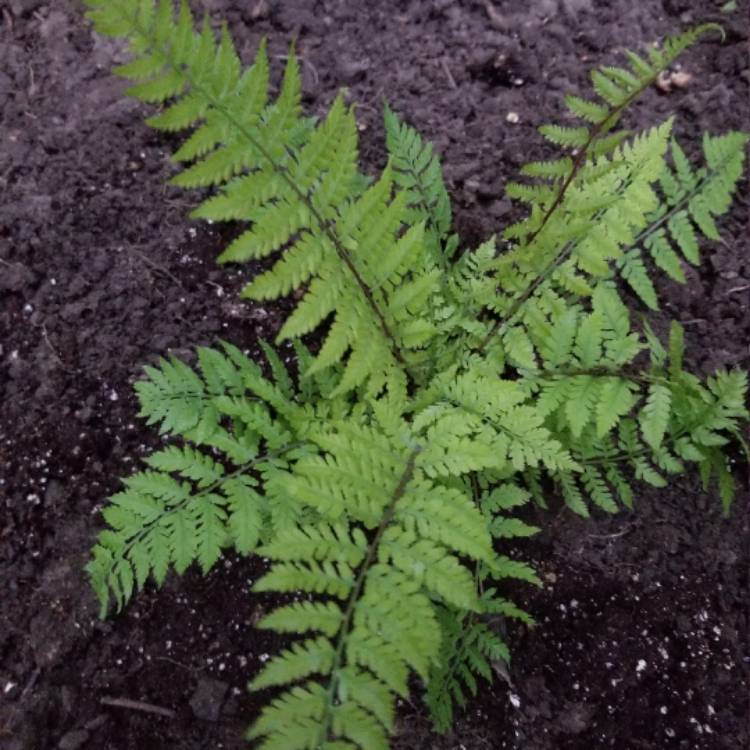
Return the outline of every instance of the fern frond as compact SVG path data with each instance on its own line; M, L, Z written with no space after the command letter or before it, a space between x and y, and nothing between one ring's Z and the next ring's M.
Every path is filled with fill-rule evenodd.
M502 639L487 623L454 610L440 609L439 620L443 636L443 655L438 666L434 670L428 683L425 699L433 720L434 728L444 734L452 725L456 706L463 708L467 701L467 694L477 695L479 679L492 683L494 674L493 663L508 662L510 658L508 647Z
M671 166L666 163L659 178L663 200L648 216L648 224L633 241L623 257L617 261L619 271L638 297L651 309L658 309L657 295L647 269L643 262L641 248L648 250L656 266L677 282L684 283L685 277L676 248L689 264L696 265L700 262L698 232L707 238L716 241L719 237L714 218L726 213L743 170L746 144L750 136L744 133L732 132L716 137L705 134L703 141L705 167L694 168L674 139L671 148Z
M532 204L528 218L505 231L506 239L517 241L525 267L519 262L524 281L519 290L515 278L508 303L491 309L498 317L478 346L484 350L497 334L503 334L538 291L570 278L571 259L583 274L601 278L609 277L612 260L617 263L622 274L650 307L656 308L656 295L639 252L633 246L637 235L647 229L651 214L658 209L658 199L652 187L663 169L663 157L669 124L627 141L630 135L627 131L612 131L624 109L654 82L661 71L704 33L718 27L708 24L665 41L663 51L651 52L649 62L629 52L630 69L610 67L592 73L593 84L603 103L589 102L578 97L568 97L571 113L591 123L591 127L543 126L542 133L555 144L572 150L569 168L565 174L559 161L553 169L557 187L550 189L550 184L513 185L509 194ZM694 214L710 233L712 220L700 201L694 201ZM660 245L658 254L660 262L678 276L673 257ZM531 165L531 173L547 179L543 166ZM554 216L554 233L545 231ZM569 270L565 276L557 272L563 265Z
M479 613L448 607L438 608L438 619L443 635L440 660L433 666L425 697L436 729L442 733L450 727L456 705L463 708L467 692L476 695L479 679L491 682L495 667L510 662L509 648L491 625L491 618L504 617L517 619L529 625L533 625L533 619L525 612L504 598L497 596L495 588L488 588L481 593ZM538 530L504 514L509 510L527 503L532 495L517 484L506 482L479 498L479 505L494 539L530 536ZM490 575L496 578L512 577L538 584L538 579L528 566L508 558L498 557L490 565L480 564L475 574L481 591Z
M408 673L412 670L426 679L438 659L440 647L439 603L464 610L479 609L473 578L461 557L503 567L493 551L486 522L475 505L458 490L439 485L425 474L424 450L405 422L389 420L391 436L375 425L366 427L343 421L320 432L315 439L323 453L319 458L302 459L282 481L285 491L324 516L339 519L339 538L357 539L357 553L343 562L339 556L347 546L305 530L289 531L261 549L274 562L271 571L255 585L258 590L297 590L311 594L328 593L342 599L342 604L302 603L290 605L266 618L265 626L288 633L287 617L299 629L319 633L272 659L252 687L293 683L319 673L324 689L315 680L290 689L263 713L251 733L270 747L288 746L289 737L305 737L310 746L334 746L339 743L365 748L387 746L387 736L392 727L394 697L406 694ZM294 701L300 690L323 697L314 714L317 731L312 734L312 714L289 713L280 721L284 701ZM346 584L332 587L323 576L345 575ZM372 531L366 538L360 530L360 524ZM413 627L414 618L421 624L417 632Z
M584 127L573 128L555 125L544 125L539 128L540 133L548 140L555 145L567 148L580 148L585 146L590 138L590 132L588 128Z
M150 574L161 585L171 564L180 573L196 561L205 572L214 566L225 547L231 546L244 555L254 550L271 529L299 521L299 510L288 497L280 498L274 487L274 478L286 468L288 459L303 456L303 435L316 417L295 403L292 382L276 355L267 350L279 386L264 378L258 365L229 344L220 349L199 348L197 372L178 359L162 360L159 368L146 367L148 378L135 384L142 406L141 414L150 423L159 423L160 431L181 437L185 442L156 451L144 460L150 468L124 480L125 489L111 497L102 514L109 528L101 533L87 569L105 614L112 595L119 610L136 589L142 588ZM280 509L284 509L288 517L282 523Z
M647 443L655 450L659 448L666 432L671 411L671 392L665 385L655 384L650 387L647 402L641 413L640 424L643 436Z
M746 418L745 396L747 389L747 375L739 371L718 373L703 383L665 358L658 358L651 375L635 382L622 376L603 375L602 391L607 390L606 400L613 399L613 413L603 410L598 414L596 426L590 425L583 430L571 452L574 460L582 469L580 477L570 471L553 473L567 504L577 513L588 515L587 500L607 511L615 510L614 497L629 508L633 502L633 491L621 468L628 464L637 479L656 487L666 486L665 474L679 474L685 471L684 462L693 462L719 478L722 502L729 502L731 478L723 475L728 459L723 449L732 435L736 437L740 421ZM673 329L671 348L672 356L680 357L679 335ZM565 410L562 399L553 399L549 414ZM559 426L559 419L552 431L565 444L565 438L556 430L569 428Z
M193 370L175 357L168 360L161 359L159 368L146 367L145 371L149 377L148 380L140 381L135 386L141 405L139 416L145 418L148 425L159 423L159 432L164 433L182 433L195 427L201 420L205 413L206 395L203 383Z
M497 319L479 345L480 351L498 334L503 335L522 318L528 333L540 330L532 321L550 313L541 310L539 303L545 298L556 299L554 306L560 307L560 295L555 296L554 285L558 284L567 290L571 283L589 293L593 285L585 281L589 276L594 282L610 277L612 260L623 263L623 252L647 224L647 215L657 207L658 199L651 185L661 172L671 123L667 122L614 149L611 156L599 158L608 168L595 171L589 180L585 169L548 203L533 208L528 222L529 236L509 258L498 260L496 282L510 294L492 307ZM542 335L560 350L556 353L549 348L545 356L562 361L566 355L563 346L568 337L559 338L550 331ZM638 258L628 258L627 272L633 279L642 268L637 265ZM546 230L546 217L553 206L557 217L553 232ZM554 326L572 325L564 322L553 308L551 318ZM518 270L517 275L509 271L509 262Z
M494 238L456 257L448 196L434 148L386 107L387 167L373 180L359 172L356 119L342 92L319 121L302 116L299 66L293 50L274 96L265 42L246 71L225 26L217 36L207 19L196 29L188 3L168 0L86 0L98 31L128 39L132 59L116 71L132 82L130 94L159 108L148 124L169 132L189 131L173 158L180 168L173 185L212 190L192 215L210 221L241 221L243 230L220 255L220 262L269 261L242 293L255 301L295 296L278 338L294 343L294 363L262 341L263 366L230 344L198 349L194 368L174 357L160 360L136 386L143 416L167 440L109 501L88 572L105 615L112 599L118 609L151 578L161 585L170 568L211 570L226 547L265 557L270 566L253 590L285 595L259 627L298 636L254 677L250 689L277 691L247 735L265 750L387 750L398 698L407 696L413 675L427 684L427 700L439 728L446 728L455 708L510 660L500 626L505 617L532 624L531 617L492 588L501 578L540 584L532 566L500 552L539 530L516 510L557 488L567 506L582 515L634 505L633 479L659 487L694 463L706 484L714 479L725 511L735 494L727 448L746 417L747 375L725 371L703 381L684 369L684 331L675 323L664 345L645 321L636 331L614 281L618 272L648 307L657 308L651 265L683 282L683 262L699 262L700 235L714 240L742 172L747 135L736 133L704 140L704 166L694 167L671 136L671 120L636 135L617 126L624 111L709 25L668 40L645 59L627 52L628 67L604 67L591 74L596 100L566 97L574 124L542 126L542 136L565 151L559 158L527 164L507 194L529 205L528 217L506 229L500 248ZM299 338L317 332L314 354ZM635 359L648 350L646 370Z
M407 224L425 223L425 244L439 266L445 268L452 249L449 236L452 226L452 215L449 197L444 183L440 162L430 143L424 141L417 131L402 121L386 104L384 108L384 117L386 144L394 171L395 183L406 193L408 209Z
M657 293L641 255L640 251L634 249L626 251L618 261L617 266L620 274L640 300L651 310L658 310L658 304Z
M419 316L417 303L405 312L402 302L392 304L395 293L421 283L427 295L437 283L436 258L425 253L450 226L450 211L437 160L412 129L393 124L397 181L390 169L367 191L357 168L357 131L352 111L339 95L325 118L316 126L301 116L299 67L292 49L277 99L269 99L269 66L264 44L251 67L243 73L229 34L223 30L218 44L207 22L196 32L186 3L176 18L169 3L139 3L123 0L105 4L90 0L90 16L99 30L129 37L135 61L120 73L147 79L131 89L131 94L147 102L171 102L168 110L151 121L154 126L170 129L197 128L175 155L177 162L192 163L172 181L183 188L216 186L221 193L206 200L194 214L210 221L238 219L252 224L221 253L220 262L241 262L282 252L274 266L245 288L243 295L256 299L271 299L305 287L307 292L281 332L282 337L300 336L320 326L335 308L347 325L339 327L318 368L346 363L338 388L344 393L368 382L370 392L403 390L401 369L417 363L435 331L427 316ZM400 198L394 191L409 170L414 182ZM414 190L421 191L422 210L414 207ZM425 241L424 221L431 225Z
M224 547L235 543L238 550L248 552L262 532L266 501L253 487L247 487L241 505L235 487L225 485L223 476L201 487L204 472L195 485L188 482L178 482L165 472L139 472L126 481L126 489L112 496L102 514L110 529L101 532L87 568L93 587L100 600L102 617L106 614L112 595L119 611L137 588L141 590L150 574L160 586L171 564L179 574L183 572L194 562L199 562L204 574L216 563ZM236 518L238 514L248 515L255 524L249 531ZM242 466L241 472L245 472L265 458L259 458ZM210 459L202 455L201 460L204 467ZM228 483L237 476L236 472L227 476ZM212 462L217 474L224 474L218 471L219 464Z
M565 96L565 102L568 108L574 115L595 125L605 121L609 114L609 107L586 100L574 95L569 94Z
M154 453L145 460L148 465L162 472L175 472L188 479L194 481L197 487L204 488L220 480L225 471L223 466L210 457L189 446L180 446L172 445L165 449Z
M569 174L573 165L572 161L568 156L554 161L538 162L533 162L526 164L521 168L520 173L525 176L554 180L563 179Z

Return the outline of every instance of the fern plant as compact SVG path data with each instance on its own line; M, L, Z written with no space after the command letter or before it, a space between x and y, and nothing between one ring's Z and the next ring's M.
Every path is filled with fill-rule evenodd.
M638 481L660 487L695 463L706 483L715 477L726 513L735 491L726 450L746 418L746 373L720 371L704 380L684 368L684 330L674 321L666 343L646 323L634 327L619 278L651 309L658 303L645 254L671 277L682 281L681 258L698 263L698 233L717 239L715 218L726 212L742 168L747 135L734 133L704 139L705 166L694 168L671 136L671 121L635 134L616 128L623 111L710 26L691 30L650 51L648 60L628 52L629 68L604 67L592 74L597 101L568 96L566 105L582 126L543 126L541 134L566 152L559 160L524 166L525 182L507 186L509 195L530 205L527 217L475 249L459 248L440 165L432 147L386 106L387 167L375 178L358 170L355 115L340 94L320 122L302 116L298 66L292 49L278 94L271 97L265 43L244 72L225 26L217 37L206 19L198 31L186 1L176 10L170 0L86 0L97 31L128 39L133 60L115 71L134 82L128 93L159 108L147 122L156 129L191 132L173 157L182 169L171 181L184 188L210 188L192 216L212 221L240 221L244 228L218 258L222 264L272 257L272 264L242 291L256 301L294 295L298 301L277 336L293 341L297 357L290 369L267 343L263 367L226 341L198 349L196 364L163 358L136 387L143 417L169 440L109 501L88 571L105 617L113 604L118 610L150 579L161 585L170 567L181 573L194 563L208 572L226 548L267 558L270 567L253 589L279 593L282 604L258 624L294 639L251 682L251 689L274 692L247 736L265 750L385 749L395 725L395 699L420 684L438 729L446 730L458 704L511 655L493 623L503 618L534 621L501 592L506 578L538 583L532 567L508 555L508 542L537 532L517 515L520 507L558 495L577 514L633 506Z

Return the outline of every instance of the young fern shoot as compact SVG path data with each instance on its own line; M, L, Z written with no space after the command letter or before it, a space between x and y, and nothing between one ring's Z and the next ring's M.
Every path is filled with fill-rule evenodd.
M545 506L553 491L579 515L634 506L634 479L659 486L695 462L706 482L714 475L727 513L734 489L725 448L746 418L746 374L720 371L705 381L684 369L684 331L674 322L666 345L647 326L635 329L617 283L620 276L650 309L658 298L644 262L644 251L672 278L683 280L677 248L689 263L698 263L698 233L716 239L716 218L727 211L742 168L747 135L736 133L704 138L705 167L693 168L671 136L671 120L636 135L616 128L623 111L676 57L711 27L701 27L666 42L646 60L628 52L629 68L603 68L592 75L598 101L567 97L569 110L588 125L542 127L545 137L570 152L557 161L529 164L521 172L530 182L508 186L509 195L530 204L529 216L503 233L508 246L499 253L494 239L459 253L439 160L415 130L385 108L388 166L372 180L358 169L355 115L340 94L320 122L302 115L298 66L292 49L278 94L271 97L265 42L245 71L225 26L217 37L206 18L197 30L187 3L164 0L85 0L97 31L128 39L133 60L115 71L135 82L128 93L159 108L148 124L164 131L191 131L173 157L183 169L171 181L182 188L210 188L192 216L210 221L242 221L243 231L218 257L222 264L272 258L271 266L248 284L241 294L253 300L298 299L277 337L293 341L297 361L289 371L273 348L263 343L268 373L229 342L198 348L195 367L170 356L136 385L143 417L169 439L110 501L88 571L105 617L113 603L118 610L150 579L161 585L170 567L181 573L196 561L206 573L227 548L268 558L271 566L253 590L279 593L282 603L258 624L295 639L253 678L251 690L273 691L247 736L265 750L387 750L395 724L395 699L422 683L437 729L449 728L455 707L511 655L491 623L498 618L533 619L501 594L505 578L538 583L532 568L508 555L508 542L537 532L516 515L530 501Z

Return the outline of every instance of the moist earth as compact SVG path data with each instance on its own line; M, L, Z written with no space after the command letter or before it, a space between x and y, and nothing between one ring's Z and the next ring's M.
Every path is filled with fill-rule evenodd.
M257 354L259 337L271 338L284 314L284 304L259 306L239 301L236 293L253 269L218 268L213 261L233 231L191 223L185 215L198 198L166 187L174 142L142 124L148 109L123 96L124 84L108 71L125 57L121 44L94 35L74 0L0 0L0 695L1 750L237 748L259 705L244 685L279 644L251 627L270 603L247 593L262 569L258 561L230 556L204 579L193 570L137 597L121 615L100 622L82 568L100 522L99 508L159 439L139 421L132 386L144 365L169 352L190 357L190 347L224 338ZM663 748L736 749L750 746L750 518L747 468L738 460L739 493L730 517L723 517L713 488L704 494L695 475L676 480L664 491L641 490L634 511L582 520L554 505L535 519L546 530L515 550L538 566L544 587L513 592L539 622L535 629L511 628L508 635L514 655L508 678L483 687L447 736L435 737L417 695L400 706L398 748L493 749ZM501 191L523 162L549 154L534 128L564 117L564 93L588 93L586 70L617 61L623 46L642 51L662 36L709 19L724 25L726 40L712 34L680 61L688 83L668 91L650 90L627 120L642 127L676 113L675 131L693 154L702 133L749 127L748 2L547 0L521 1L204 0L193 4L228 22L246 62L265 34L278 70L293 37L302 61L306 110L320 116L342 86L357 105L364 168L373 173L385 163L381 114L384 99L431 140L442 154L458 232L469 247L499 230L518 213ZM670 317L685 325L692 369L704 374L718 367L750 367L750 267L746 179L731 214L722 221L723 241L703 248L704 262L684 286L665 283L661 331Z

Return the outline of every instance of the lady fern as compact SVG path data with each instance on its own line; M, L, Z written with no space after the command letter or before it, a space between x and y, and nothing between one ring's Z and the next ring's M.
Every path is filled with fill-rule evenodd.
M227 547L266 558L271 565L253 589L281 594L281 604L258 624L281 634L302 636L270 661L251 683L253 691L275 690L248 735L264 750L385 749L395 725L395 700L420 681L438 729L447 729L457 704L510 655L496 624L507 617L532 622L499 588L508 577L538 584L532 568L507 554L507 544L538 531L516 515L530 501L545 507L552 488L579 515L634 505L636 479L659 487L694 462L706 482L715 477L727 513L734 488L724 446L739 440L748 380L742 372L719 372L704 381L684 369L684 333L676 322L664 344L646 324L636 329L616 283L623 278L649 308L657 303L643 251L672 278L683 279L678 250L689 263L698 263L698 232L716 239L715 218L726 211L743 166L744 133L704 138L705 167L693 168L671 136L671 120L637 135L616 128L624 109L709 26L670 39L646 60L628 52L629 68L603 68L592 75L597 101L568 96L569 112L585 124L542 127L543 136L567 152L559 159L523 167L524 182L507 186L509 196L529 204L528 216L505 231L502 253L494 239L460 253L438 158L417 132L385 108L389 164L374 180L358 170L355 114L340 95L320 122L302 116L297 60L290 54L278 95L271 97L265 44L245 72L225 27L217 39L207 20L197 32L186 1L175 11L171 0L86 0L98 31L128 38L133 60L115 71L135 82L129 93L160 108L148 124L165 131L192 131L173 157L183 168L172 181L182 188L211 188L192 215L211 221L240 221L244 229L218 257L222 263L271 258L273 263L242 290L248 299L270 300L295 293L298 302L278 334L293 341L297 362L289 369L265 342L266 371L229 343L198 349L196 365L164 358L136 386L143 417L169 439L109 502L88 570L105 616L113 602L119 610L150 578L161 584L171 566L180 573L195 562L207 572ZM321 343L312 352L299 340L311 332Z
M734 187L742 173L747 134L733 132L720 137L704 136L703 147L705 166L694 169L676 140L671 141L671 165L665 166L659 178L661 198L659 206L649 217L649 225L638 235L617 264L619 272L643 303L651 309L658 309L657 294L643 260L643 249L647 250L655 265L677 282L685 283L681 257L692 265L700 264L698 231L708 239L719 240L719 234L713 217L723 215L729 208Z
M171 2L92 2L90 15L101 32L128 36L135 61L115 69L118 74L139 81L129 93L151 103L174 101L148 124L166 130L196 129L174 156L177 162L191 164L171 181L184 188L215 186L221 191L194 210L193 217L214 221L242 220L252 224L220 255L219 262L241 262L282 252L274 266L246 287L242 295L254 299L274 299L299 288L305 293L279 334L279 339L299 337L316 329L333 316L315 366L319 370L347 359L339 387L346 392L368 382L374 394L385 384L396 392L405 390L404 369L419 359L421 351L435 331L428 318L415 313L439 278L439 271L422 250L424 227L416 222L405 235L398 234L409 212L404 195L394 193L393 174L389 169L369 188L357 169L357 134L353 113L339 96L323 121L317 124L301 116L299 69L294 54L290 54L279 96L270 101L268 58L263 44L251 68L241 74L239 60L226 28L217 44L206 21L197 33L186 1L174 19ZM377 251L381 258L376 268L368 257Z

